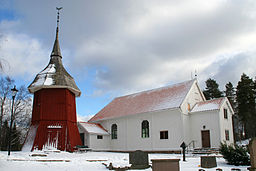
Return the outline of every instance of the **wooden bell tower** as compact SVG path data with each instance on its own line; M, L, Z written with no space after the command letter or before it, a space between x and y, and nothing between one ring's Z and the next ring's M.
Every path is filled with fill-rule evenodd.
M31 125L24 145L22 149L32 150L37 149L41 150L47 148L58 149L62 151L73 151L76 145L82 145L77 125L76 108L75 98L80 96L81 92L77 86L74 80L65 69L62 63L62 57L60 49L58 37L59 27L59 10L62 8L57 8L57 20L56 37L53 48L52 52L51 52L49 64L41 72L37 74L33 82L29 85L28 89L30 93L34 94L32 117Z

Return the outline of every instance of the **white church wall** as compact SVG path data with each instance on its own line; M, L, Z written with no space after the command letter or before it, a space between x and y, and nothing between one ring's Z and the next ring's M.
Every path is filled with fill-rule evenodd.
M181 105L182 119L183 123L183 127L184 141L187 145L191 143L192 144L191 140L192 141L193 140L192 137L190 127L191 129L191 124L192 124L190 120L190 115L188 115L189 111L193 108L196 103L204 100L203 96L202 98L202 93L198 86L197 81L195 81L192 86L182 104Z
M226 100L228 99L226 99L220 109L220 113L219 117L220 123L220 132L221 142L227 142L225 143L230 144L234 143L233 130L232 116L233 112L228 101ZM226 130L228 130L229 134L229 140L226 140L225 131ZM227 118L224 118L224 109L227 109Z
M127 136L127 150L152 150L153 144L152 137L153 139L152 132L152 125L153 127L152 118L152 113L142 113L144 114L139 114L134 116L128 117L126 118L127 124L126 132ZM142 123L145 119L146 120L149 122L149 137L147 138L142 138L141 131L141 127Z
M125 118L123 117L121 118L111 119L100 122L101 125L110 133L109 142L109 149L112 150L121 151L126 149L126 123L127 125ZM117 126L117 139L112 139L111 136L111 127L114 124L118 125Z
M112 124L117 124L118 131L117 132L118 137L114 140L110 138L110 150L119 151L131 151L138 150L153 151L151 150L157 151L180 150L180 145L184 140L181 114L179 108L174 110L163 110L155 112L145 113L124 117L118 118L111 120L102 121L101 123L104 128L106 128L110 133ZM141 125L144 119L149 122L149 138L142 138L141 133ZM168 131L168 139L160 139L160 131Z
M191 136L190 129L191 125L190 120L190 116L186 114L182 114L184 113L181 114L183 123L183 127L184 141L186 144L187 146L191 141Z
M202 148L201 130L209 130L210 132L210 143L212 148L218 148L220 144L221 139L220 138L220 129L219 114L219 110L213 110L211 111L195 112L190 115L191 127L190 129L191 133L191 141L194 140L196 149L197 148Z
M174 150L180 150L180 145L184 140L183 128L183 124L181 115L180 110L178 107L177 109L171 110L165 110L160 113L155 113L153 116L153 128L152 132L153 136L153 150L157 151ZM160 131L164 131L165 130L169 131L168 132L168 139L160 139Z
M89 142L90 146L89 147L94 150L110 150L109 147L109 140L110 136L108 135L102 135L94 134L90 134L89 136L90 138L89 137L90 144ZM102 136L102 139L98 139L99 137L97 136Z

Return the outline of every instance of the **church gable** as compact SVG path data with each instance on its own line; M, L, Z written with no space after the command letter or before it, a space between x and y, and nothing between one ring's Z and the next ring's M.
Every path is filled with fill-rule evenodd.
M180 108L181 108L182 112L186 114L190 112L198 102L205 101L205 98L202 91L201 90L198 85L198 83L199 82L195 81L194 82L183 101Z

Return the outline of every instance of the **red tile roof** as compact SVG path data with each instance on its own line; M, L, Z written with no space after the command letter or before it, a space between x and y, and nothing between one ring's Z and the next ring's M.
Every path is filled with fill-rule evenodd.
M90 122L119 117L136 114L155 111L166 109L181 107L180 106L186 96L192 85L196 80L194 79L188 81L173 85L156 89L151 90L120 97L118 97L113 100L99 112L88 121Z
M214 99L200 102L197 103L191 111L192 112L199 112L204 111L215 110L220 109L220 108L223 103L225 99L225 97L221 97L221 98Z

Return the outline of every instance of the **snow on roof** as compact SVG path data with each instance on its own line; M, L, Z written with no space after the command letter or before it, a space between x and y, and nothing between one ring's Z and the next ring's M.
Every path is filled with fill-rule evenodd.
M186 96L192 85L196 80L195 79L173 85L169 86L142 92L116 98L110 103L102 109L102 110L89 120L89 122L100 120L113 118L142 113L156 111L160 110L180 107L181 104Z
M84 122L78 122L88 133L93 134L105 135L109 135L109 133L99 124Z
M201 102L198 102L191 111L192 112L199 112L203 111L216 110L220 109L221 106L225 98L223 97L215 99L214 99Z
M30 93L33 93L43 88L67 88L77 96L81 96L81 92L77 86L73 78L65 69L62 63L62 58L57 56L52 56L47 67L38 74L36 76L33 82L29 85L28 89Z
M38 74L38 79L30 85L33 86L49 85L53 85L53 77L52 79L53 73L54 75L56 71L55 66L54 64L49 64L47 67Z
M29 85L28 89L30 93L34 93L39 90L45 88L66 88L68 89L76 95L74 96L80 96L81 92L77 86L72 76L67 72L62 63L62 58L59 45L58 36L58 28L56 31L56 37L51 55L49 63L45 69L38 74L36 76L33 82Z

